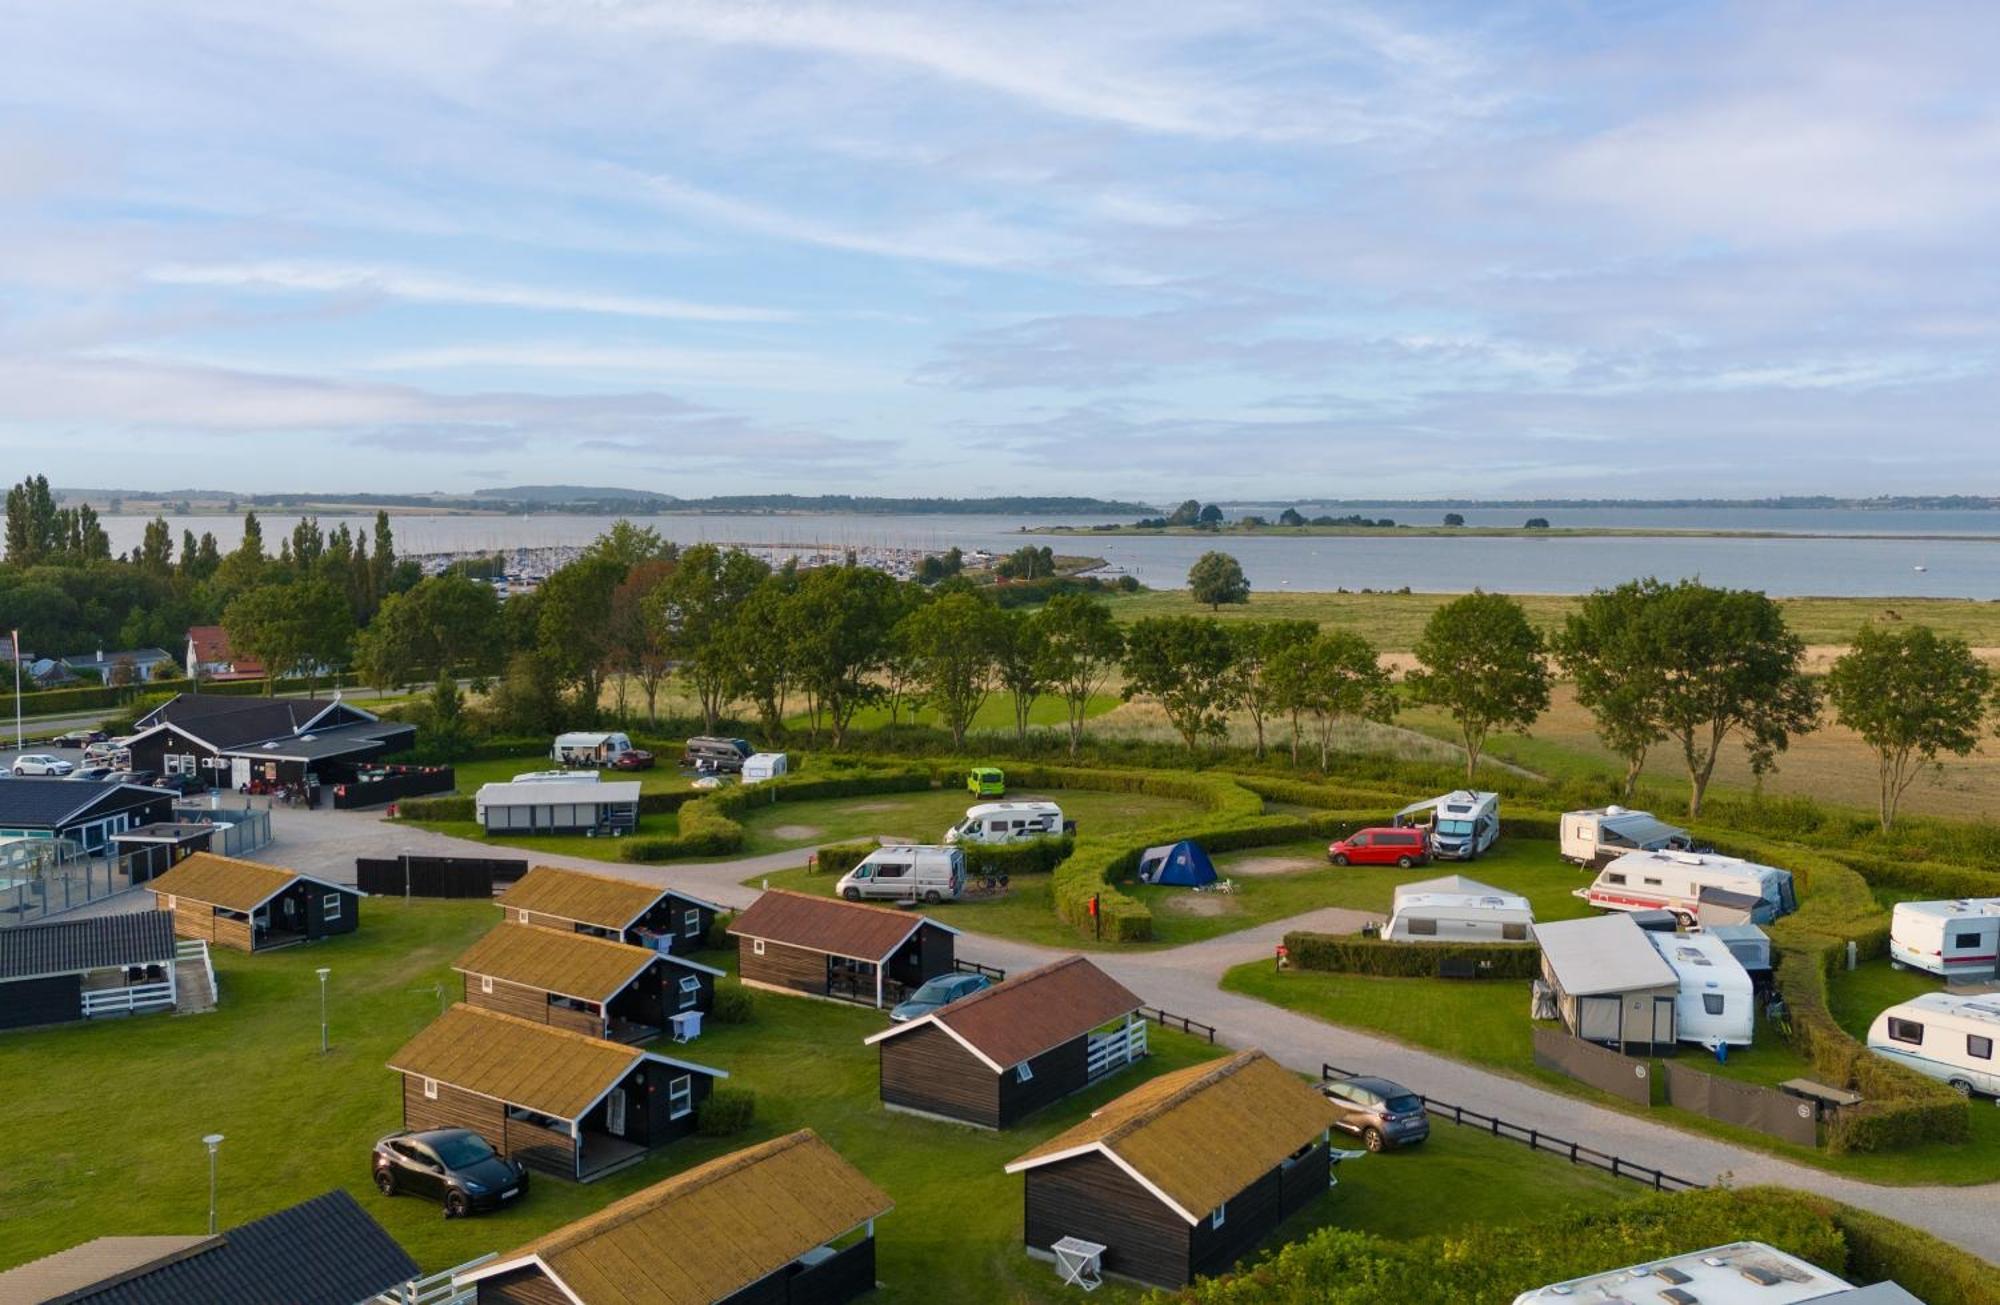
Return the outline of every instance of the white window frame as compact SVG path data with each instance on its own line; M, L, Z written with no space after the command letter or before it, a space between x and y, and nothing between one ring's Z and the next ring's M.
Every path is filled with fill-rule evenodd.
M523 908L515 908L515 922L522 924L528 923L529 910Z
M760 938L752 939L753 943L753 954L760 956L765 954L765 940Z
M492 975L480 975L480 990L482 994L491 994L494 990L494 981Z
M683 938L698 938L701 934L701 913L699 908L686 908L683 913L682 934Z
M669 1093L670 1119L678 1120L693 1112L692 1095L692 1075L681 1075L671 1080Z
M1891 1017L1887 1026L1887 1032L1890 1040L1908 1045L1922 1046L1924 1040L1925 1026L1922 1022ZM1915 1037L1904 1036L1904 1032L1914 1030Z
M1212 1230L1219 1229L1225 1226L1227 1201L1213 1209L1209 1219L1209 1225Z
M323 922L339 921L342 917L342 894L335 892L329 892L322 895L322 914Z
M1027 1061L1023 1061L1015 1067L1015 1075L1017 1083L1027 1083L1033 1080L1034 1074L1031 1064Z
M163 908L170 912L176 910L177 900L176 895L166 895Z
M702 984L698 977L691 975L685 975L680 978L678 985L680 996L677 1009L683 1011L695 1008L699 1003Z
M422 1092L425 1099L430 1100L436 1100L438 1096L438 1082L435 1078L424 1077L422 1081Z

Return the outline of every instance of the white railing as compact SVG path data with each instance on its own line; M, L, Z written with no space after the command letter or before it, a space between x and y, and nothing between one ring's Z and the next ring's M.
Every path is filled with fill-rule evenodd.
M497 1251L489 1253L449 1269L411 1280L374 1298L374 1305L463 1305L476 1299L477 1284L457 1285L457 1276L498 1258Z
M82 1013L86 1019L111 1014L130 1014L140 1010L161 1006L171 1006L175 1000L173 983L161 982L125 987L84 991L82 995Z
M219 988L207 940L203 939L179 939L176 945L176 962L199 962L206 979L211 1004L219 1003Z
M1091 1035L1087 1045L1087 1077L1094 1078L1122 1067L1148 1054L1146 1025L1143 1021L1135 1021L1119 1029L1108 1033Z

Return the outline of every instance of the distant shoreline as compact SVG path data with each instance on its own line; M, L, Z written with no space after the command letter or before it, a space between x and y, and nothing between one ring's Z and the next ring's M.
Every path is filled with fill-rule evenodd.
M1229 525L1214 529L1189 526L1161 527L1118 526L1109 528L1061 526L1022 526L1019 534L1106 538L1129 537L1174 537L1230 539L1263 538L1456 538L1674 538L1880 540L2000 543L2000 534L1802 531L1696 528L1587 526L1535 528L1520 527L1419 525L1386 527L1342 526L1273 526L1246 528Z

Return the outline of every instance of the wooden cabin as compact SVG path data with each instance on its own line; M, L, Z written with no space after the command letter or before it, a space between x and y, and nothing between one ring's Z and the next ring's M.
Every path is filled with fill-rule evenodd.
M880 1097L886 1106L996 1129L1009 1127L1020 1119L1127 1066L1146 1054L1146 1031L1140 999L1085 958L1073 956L1009 980L865 1039L880 1050Z
M474 1288L477 1305L629 1305L633 1302L716 1303L723 1305L842 1305L875 1287L874 1220L894 1208L892 1200L808 1128L720 1157L654 1184L464 1274L456 1282Z
M538 865L521 877L498 900L510 921L600 936L677 955L703 949L710 926L722 907L678 890L609 875Z
M172 913L176 935L253 953L355 931L358 926L358 901L365 895L353 886L338 884L289 869L198 851L146 883L160 909Z
M731 921L728 932L739 940L739 977L747 986L862 1002L881 1007L895 1002L930 978L955 970L955 929L911 912L780 890L767 891Z
M72 1022L95 1017L174 1009L177 1001L174 918L162 911L145 911L0 928L0 1030Z
M641 1161L649 1151L694 1131L699 1106L723 1071L508 1014L459 1003L420 1032L387 1063L402 1076L403 1123L412 1130L460 1127L476 1131L500 1152L558 1177L589 1181Z
M453 965L464 978L464 1002L476 1008L504 1011L532 1021L618 1042L642 1042L661 1034L676 1013L711 1009L715 982L723 971L650 949L587 934L503 921L469 948Z
M1005 1167L1025 1175L1025 1242L1030 1253L1049 1257L1052 1245L1066 1237L1100 1245L1102 1272L1174 1289L1202 1275L1221 1275L1329 1186L1329 1136L1337 1110L1305 1080L1253 1049L1155 1078L1106 1105L1086 1121L1045 1142Z

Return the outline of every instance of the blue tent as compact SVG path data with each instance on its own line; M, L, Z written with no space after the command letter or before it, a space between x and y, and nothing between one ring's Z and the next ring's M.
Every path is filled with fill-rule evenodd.
M1138 866L1138 877L1142 882L1173 886L1199 886L1216 882L1217 876L1213 864L1203 848L1190 840L1148 848L1142 853Z

